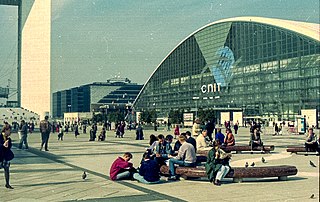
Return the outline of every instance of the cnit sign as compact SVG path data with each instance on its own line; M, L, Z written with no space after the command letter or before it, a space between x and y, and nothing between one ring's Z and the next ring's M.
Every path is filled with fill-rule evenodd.
M201 92L204 93L216 92L220 92L220 84L216 83L212 84L202 85L201 88Z

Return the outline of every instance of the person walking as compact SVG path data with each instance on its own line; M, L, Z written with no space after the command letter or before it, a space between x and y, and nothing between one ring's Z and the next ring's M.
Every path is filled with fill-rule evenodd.
M40 126L41 138L42 139L40 151L44 148L42 147L45 146L45 151L49 151L48 148L48 142L51 130L51 125L48 120L50 118L47 116L45 116L45 119L40 122Z
M20 125L20 129L21 137L20 142L18 146L19 149L22 149L23 143L25 146L26 151L28 148L27 136L28 132L28 128L27 123L23 120L22 120Z
M14 158L14 155L12 151L11 150L12 144L10 136L11 132L11 127L6 125L2 128L0 138L0 169L3 168L4 168L5 181L6 182L5 187L8 189L13 189L9 182L10 177L10 173L9 169L10 165L10 161Z

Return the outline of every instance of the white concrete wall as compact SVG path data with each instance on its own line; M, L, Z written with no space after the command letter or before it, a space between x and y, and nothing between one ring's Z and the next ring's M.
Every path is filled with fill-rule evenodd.
M51 98L50 89L50 83L51 45L51 0L23 0L21 6L21 15L23 22L21 41L21 106L37 113L43 118L43 116L50 111L50 102Z

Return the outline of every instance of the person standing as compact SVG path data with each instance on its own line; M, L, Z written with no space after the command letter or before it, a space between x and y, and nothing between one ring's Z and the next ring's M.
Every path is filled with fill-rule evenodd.
M27 123L23 120L22 120L20 125L20 129L21 137L20 142L18 148L21 149L22 149L23 143L24 143L26 151L28 149L28 145L27 138L28 128Z
M206 125L205 127L207 130L207 137L211 140L209 141L213 141L213 139L212 135L215 128L214 120L209 121L211 120L209 120Z
M192 134L195 138L196 137L201 134L201 124L200 119L197 118L194 123L192 129Z
M0 169L3 168L4 168L5 181L6 182L5 187L8 189L13 189L9 182L10 174L9 168L10 166L10 162L14 157L14 155L12 151L11 150L12 144L10 136L11 132L11 127L7 125L6 125L2 128L0 138Z
M45 119L40 122L40 126L41 138L42 139L40 151L44 148L42 147L45 146L45 151L49 151L48 148L48 142L51 130L51 125L48 120L50 118L47 116L45 116Z
M76 139L79 134L80 136L78 124L76 122L74 125L74 129L75 137Z
M234 126L235 135L237 135L238 129L239 128L238 123L235 123Z
M137 128L136 131L136 140L144 140L143 129L141 126L141 124L139 123Z
M125 131L125 123L122 121L121 121L119 129L121 139L122 138L123 138Z

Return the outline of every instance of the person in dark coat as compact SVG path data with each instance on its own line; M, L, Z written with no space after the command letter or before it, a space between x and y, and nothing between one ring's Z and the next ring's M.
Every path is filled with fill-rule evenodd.
M191 136L191 132L190 131L186 131L186 133L185 133L187 138L186 142L192 144L194 146L195 150L196 153L197 151L196 144L196 140Z
M214 121L213 119L212 121L208 121L205 127L207 130L207 135L209 138L211 142L213 140L212 135L215 128Z
M12 151L11 150L12 144L10 136L11 132L11 127L7 125L6 125L2 128L0 138L0 169L3 168L4 168L5 181L6 182L5 187L9 189L13 189L9 182L10 174L9 168L10 166L10 162L14 157L14 155Z
M140 123L139 123L137 128L136 131L136 140L143 140L144 139L143 132L143 128L142 128Z
M221 149L219 147L220 144L218 139L214 141L214 146L209 152L207 157L207 161L205 165L206 172L210 182L215 184L214 185L220 186L221 184L221 180L226 176L230 169L229 162L230 157L231 159L231 155L230 153L226 153Z
M139 173L134 173L132 177L140 182L147 184L152 184L159 183L160 179L160 168L158 164L155 160L151 160L149 155L148 153L144 153L143 157L144 159L141 164L139 171Z

